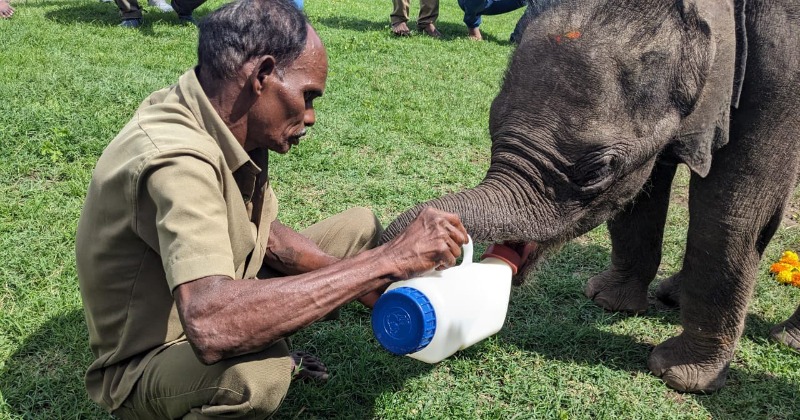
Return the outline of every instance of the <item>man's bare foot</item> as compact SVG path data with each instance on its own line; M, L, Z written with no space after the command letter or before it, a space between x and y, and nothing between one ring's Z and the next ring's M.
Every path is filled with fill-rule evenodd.
M468 37L473 40L477 41L481 41L482 39L482 35L478 27L474 27L476 28L468 28Z
M329 376L327 368L317 357L309 353L302 351L292 351L291 355L293 362L292 379L307 382L325 382L328 380Z
M391 29L392 33L396 36L408 36L412 35L410 30L405 22L399 22L391 25Z
M0 19L6 19L11 17L14 13L14 9L12 8L7 0L0 0Z
M429 23L419 27L420 30L425 34L434 38L440 38L442 35L437 29L433 23Z

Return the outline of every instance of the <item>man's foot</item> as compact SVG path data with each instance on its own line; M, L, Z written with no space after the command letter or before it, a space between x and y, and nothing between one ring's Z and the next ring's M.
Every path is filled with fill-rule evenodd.
M434 38L440 38L442 35L437 29L433 23L429 23L419 27L420 30L426 35L430 36Z
M142 24L142 18L125 18L127 19L123 19L119 26L125 28L131 28L131 29L140 27Z
M180 24L189 25L196 25L195 19L194 19L192 15L180 15L178 16Z
M14 10L10 5L7 0L0 0L0 19L5 19L9 18L14 14Z
M148 0L148 5L151 6L155 7L161 11L161 12L166 13L172 12L175 10L168 4L167 4L165 0Z
M391 27L391 32L396 36L406 37L411 35L411 31L410 30L405 22L397 22L399 23L392 24Z
M468 38L477 41L481 41L482 39L482 35L478 27L474 27L476 28L468 28Z
M328 380L329 376L327 367L317 358L309 353L302 351L292 351L291 355L293 362L292 376L293 380L299 380L309 382L324 382Z

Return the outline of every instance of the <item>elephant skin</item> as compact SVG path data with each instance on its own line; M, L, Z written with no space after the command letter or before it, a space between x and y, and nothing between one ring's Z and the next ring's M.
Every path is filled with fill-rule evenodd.
M684 164L691 169L688 236L682 269L663 284L657 295L681 306L682 333L655 347L648 360L649 369L677 391L710 392L722 387L740 335L762 253L779 225L797 179L800 132L800 4L795 0L579 0L543 1L532 2L529 22L509 63L500 91L490 109L491 162L485 178L475 187L424 203L400 215L386 230L384 241L396 236L426 205L459 214L474 240L483 242L536 241L542 253L607 222L612 242L610 268L589 280L585 294L607 310L641 313L647 309L647 290L659 267L670 189L677 165ZM800 310L772 331L772 338L800 349Z

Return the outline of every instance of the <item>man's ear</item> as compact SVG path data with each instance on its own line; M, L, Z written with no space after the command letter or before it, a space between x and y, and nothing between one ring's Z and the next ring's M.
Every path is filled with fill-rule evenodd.
M262 57L256 61L251 78L255 95L260 95L263 90L268 84L268 79L276 73L276 61L274 57L270 55Z

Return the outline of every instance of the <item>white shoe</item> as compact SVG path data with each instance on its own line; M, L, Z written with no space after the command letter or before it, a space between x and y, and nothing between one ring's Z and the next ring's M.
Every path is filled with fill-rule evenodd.
M151 6L157 7L161 12L167 13L172 12L174 11L172 7L164 0L148 0L148 5Z

